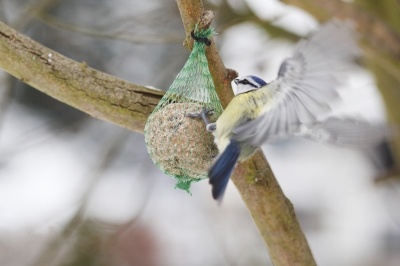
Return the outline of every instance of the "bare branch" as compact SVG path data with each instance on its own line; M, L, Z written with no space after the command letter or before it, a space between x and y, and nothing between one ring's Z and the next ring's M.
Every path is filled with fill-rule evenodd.
M96 118L108 121L138 132L143 132L147 118L163 96L164 92L151 89L128 82L91 68L84 63L79 63L67 58L21 34L0 22L0 68L24 82L58 100L76 108Z

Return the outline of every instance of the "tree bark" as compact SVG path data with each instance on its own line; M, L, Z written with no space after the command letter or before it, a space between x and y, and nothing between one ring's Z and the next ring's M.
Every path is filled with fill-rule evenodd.
M64 56L44 46L21 34L4 24L0 21L0 67L21 81L56 99L97 118L111 122L132 130L143 133L144 126L148 117L164 94L164 92L151 89L122 80L115 77L88 67L85 62L79 63Z

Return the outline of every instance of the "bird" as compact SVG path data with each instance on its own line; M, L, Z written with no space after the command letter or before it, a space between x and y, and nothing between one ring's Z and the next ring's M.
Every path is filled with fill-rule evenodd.
M237 163L248 159L265 143L272 143L296 135L321 142L344 146L351 145L357 146L378 144L390 134L384 125L372 125L366 122L356 121L352 118L329 118L323 121L318 120L320 115L331 111L330 103L340 98L338 88L346 82L344 73L347 67L351 67L360 54L353 31L342 21L332 21L323 25L306 39L301 40L297 45L291 57L285 59L280 66L276 79L268 83L261 78L251 75L235 79L234 82L237 86L235 97L231 101L215 123L209 123L207 117L213 112L205 109L199 114L188 114L192 117L202 117L206 125L206 129L212 133L219 152L208 172L209 182L212 187L212 195L215 200L221 201L231 175Z

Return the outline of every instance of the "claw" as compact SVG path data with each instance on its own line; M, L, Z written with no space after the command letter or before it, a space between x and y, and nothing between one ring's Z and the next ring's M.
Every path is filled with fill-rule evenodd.
M197 118L201 117L201 113L186 113L184 114L186 117Z
M214 113L214 108L206 109L204 106L203 111L204 112L206 116L212 116Z
M210 116L214 114L214 110L213 108L209 109L206 109L204 106L202 110L200 113L185 113L185 116L193 118L202 118L206 125L206 126L210 124L207 118L207 116Z

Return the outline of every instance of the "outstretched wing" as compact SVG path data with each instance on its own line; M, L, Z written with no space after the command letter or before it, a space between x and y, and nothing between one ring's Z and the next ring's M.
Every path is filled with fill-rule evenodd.
M278 78L261 89L268 89L274 98L271 106L266 106L257 119L238 126L233 131L235 140L245 141L256 147L265 142L272 142L287 137L297 130L301 124L308 125L316 121L316 115L330 110L329 102L338 97L337 87L345 81L342 75L343 69L350 64L355 57L359 55L359 50L356 44L353 32L342 23L338 21L333 21L324 25L307 40L300 41L295 50L294 55L283 62L279 70Z
M296 135L322 143L331 144L339 146L354 148L366 148L378 146L382 143L391 139L397 134L397 129L395 126L384 123L370 123L366 121L358 120L351 118L337 118L331 117L321 122L315 123L309 127L304 126L299 128L299 132L295 132Z

